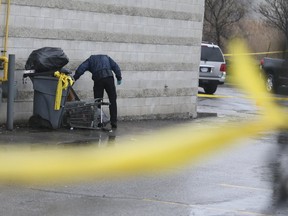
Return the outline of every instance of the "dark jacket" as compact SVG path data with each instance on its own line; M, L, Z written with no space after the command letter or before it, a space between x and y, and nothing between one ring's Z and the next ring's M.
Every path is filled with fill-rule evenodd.
M79 79L80 76L84 74L85 71L90 71L92 74L92 79L95 81L100 80L100 79L113 76L112 70L114 72L117 79L117 80L121 80L122 79L120 67L118 65L113 59L106 55L91 55L88 59L83 62L77 69L74 76L73 76L75 80Z

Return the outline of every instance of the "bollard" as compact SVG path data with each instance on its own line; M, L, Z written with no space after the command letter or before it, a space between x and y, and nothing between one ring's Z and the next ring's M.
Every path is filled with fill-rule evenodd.
M15 88L14 83L15 65L15 55L11 55L13 54L9 55L8 68L8 90L7 109L7 129L9 130L13 130L14 112L14 96Z
M2 83L0 83L0 106L2 102L2 96L3 92L2 87Z

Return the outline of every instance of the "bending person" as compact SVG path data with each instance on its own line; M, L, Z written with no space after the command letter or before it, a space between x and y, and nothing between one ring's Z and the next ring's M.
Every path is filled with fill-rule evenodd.
M90 71L92 74L92 80L94 81L94 85L93 89L94 93L94 98L103 98L104 94L104 89L108 96L110 104L109 108L110 114L110 119L111 127L115 129L117 128L117 104L116 99L117 101L116 87L114 82L114 78L113 71L115 75L117 80L117 85L120 85L122 80L121 70L117 63L111 58L107 55L91 55L89 58L79 65L79 66L76 70L74 77L75 81L79 79L81 75L83 75L86 71Z

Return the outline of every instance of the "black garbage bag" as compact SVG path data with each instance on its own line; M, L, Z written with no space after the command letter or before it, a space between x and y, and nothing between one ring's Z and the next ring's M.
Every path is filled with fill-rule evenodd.
M44 47L33 51L32 52L29 56L25 66L26 71L27 70L35 70L35 72L45 72L53 70L57 71L58 70L59 70L66 65L69 61L69 59L61 48L53 47Z

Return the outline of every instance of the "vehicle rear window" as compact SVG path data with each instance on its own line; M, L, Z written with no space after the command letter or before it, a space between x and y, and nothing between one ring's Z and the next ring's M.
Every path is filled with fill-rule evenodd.
M201 61L209 61L220 62L224 62L224 59L222 54L219 48L210 47L206 46L201 46Z

